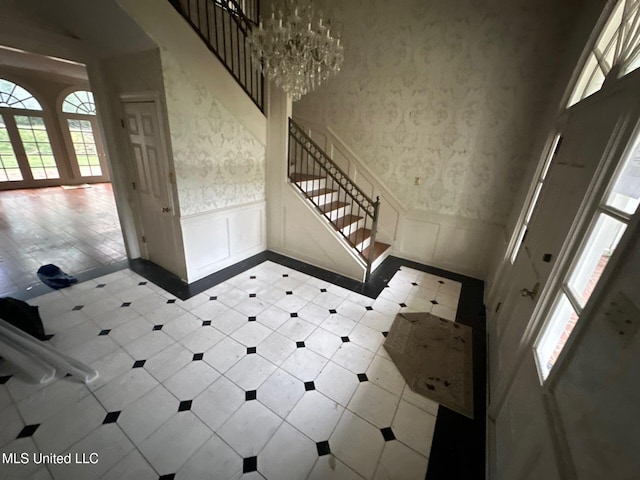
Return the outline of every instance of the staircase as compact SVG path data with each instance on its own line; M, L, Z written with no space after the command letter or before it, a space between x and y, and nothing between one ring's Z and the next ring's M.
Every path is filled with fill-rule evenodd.
M366 280L388 254L389 245L375 240L377 231L380 204L379 197L374 201L366 195L314 141L293 120L289 118L289 163L288 174L291 184L296 186L303 195L314 207L320 215L326 219L336 232L357 255L366 267Z

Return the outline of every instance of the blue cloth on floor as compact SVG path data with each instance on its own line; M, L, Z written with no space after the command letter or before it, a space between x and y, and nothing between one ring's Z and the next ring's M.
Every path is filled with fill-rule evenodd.
M43 265L38 269L37 274L41 281L51 288L56 289L64 288L69 286L72 284L77 283L77 279L73 276L65 273L58 266L51 264Z

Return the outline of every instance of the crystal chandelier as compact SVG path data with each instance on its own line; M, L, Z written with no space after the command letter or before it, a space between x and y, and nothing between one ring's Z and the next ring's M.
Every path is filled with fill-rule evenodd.
M284 0L277 12L273 4L271 18L260 22L258 27L254 27L249 35L249 43L253 58L261 64L263 74L273 80L289 94L294 101L313 90L325 80L339 71L344 57L340 39L330 31L330 22L323 19L321 12L315 13L310 1Z

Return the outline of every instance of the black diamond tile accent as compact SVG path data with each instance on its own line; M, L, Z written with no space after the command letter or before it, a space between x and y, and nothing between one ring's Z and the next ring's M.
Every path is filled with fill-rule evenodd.
M170 299L165 303L169 304L173 304L176 303L176 299Z
M384 337L387 337L389 332L388 331L385 331L381 332Z
M323 293L326 293L327 291L327 289L323 288L322 288L319 290Z
M249 296L249 298L256 298L256 294L254 293L250 293Z
M419 285L415 282L410 283L414 286L418 286Z
M286 291L286 295L291 295L294 293L291 291Z
M209 326L211 325L211 321L210 320L206 320L202 322L202 326Z
M439 280L438 283L440 284L444 284L445 282L441 280Z
M175 473L173 473L169 474L161 475L159 478L159 480L174 480L175 478Z
M256 317L254 316L249 316L248 319L249 322L253 322L256 321Z
M329 309L329 313L331 314L335 314L338 312L334 309Z
M154 325L152 330L154 331L158 331L162 330L163 326L164 325L158 324L160 325Z
M107 285L105 284L99 284L95 287L98 288L103 288Z
M33 425L28 425L26 426L21 430L16 438L18 439L21 438L30 437L33 435L40 425L41 424L31 424Z
M401 303L399 304L401 308L404 308L408 306L404 303Z
M114 411L112 412L108 412L102 423L105 424L115 423L120 415L121 411Z
M366 306L366 308L365 306L366 310L371 311L373 310L373 307L371 306Z
M306 391L310 391L315 390L315 385L313 381L308 381L310 382L304 382L305 390Z
M435 300L436 299L430 301L430 303L434 304L432 305L436 305L439 303Z
M204 354L205 353L195 353L192 358L192 361L199 361L203 360Z
M282 277L286 277L285 278L289 276L288 274L283 274Z
M350 342L350 340L348 336L344 336L342 337L341 338L342 342L345 343Z
M111 330L109 329L103 329L105 330L101 330L98 335L101 336L109 335L109 334Z
M249 473L255 471L257 471L257 458L258 457L254 456L252 457L248 457L243 459L243 473Z
M139 282L138 285L141 286L145 285L148 283L145 281L141 281L143 282Z
M179 405L178 412L186 411L191 410L192 402L192 400L184 400L186 401L181 401Z
M368 381L368 378L366 374L364 373L359 373L361 374L357 374L357 376L360 382L364 382Z
M44 337L43 341L47 341L51 340L54 336L54 334L46 334Z
M7 381L14 375L8 375L4 376L0 376L0 385L7 383Z
M318 442L316 443L318 455L321 456L327 455L331 453L330 450L329 442L327 441L321 441L323 442Z
M297 318L298 316L298 314L296 313L290 313L290 317L293 318Z
M209 299L210 301L214 301L217 300L217 296L210 296Z
M247 347L247 354L255 354L257 350L257 348L255 347Z
M126 302L122 303L121 307L129 307L131 304L131 302Z
M395 440L395 436L391 428L392 427L381 428L380 430L382 434L385 441L390 441Z
M255 390L245 391L245 401L249 401L256 400L257 396L257 391Z
M85 306L81 305L77 305L79 306L74 306L72 309L72 311L78 311L80 310Z
M250 279L256 279L256 276L250 276Z
M136 360L134 363L132 368L139 368L143 367L146 362L146 360Z
M305 342L303 341L297 341L296 344L297 348L304 348L305 346Z

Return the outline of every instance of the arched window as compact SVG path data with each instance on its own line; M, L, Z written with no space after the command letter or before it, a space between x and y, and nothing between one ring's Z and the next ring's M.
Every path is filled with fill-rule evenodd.
M607 79L618 79L640 67L640 2L636 0L619 0L613 10L591 51L570 97L567 107L574 105L583 99L599 91Z
M62 104L62 112L66 114L67 124L81 177L102 176L102 168L100 164L100 155L95 136L95 124L94 124L96 112L94 98L91 91L78 90L71 93L66 96Z
M29 91L10 81L0 78L0 182L18 181L29 180L29 175L34 180L56 179L60 177L49 139L40 104ZM19 113L14 110L25 110ZM20 157L15 153L20 152Z

